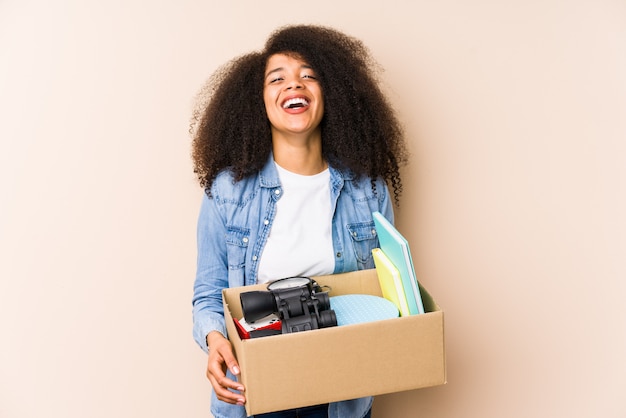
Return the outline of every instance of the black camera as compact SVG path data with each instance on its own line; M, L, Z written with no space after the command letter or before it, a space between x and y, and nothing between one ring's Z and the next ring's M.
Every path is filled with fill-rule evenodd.
M271 282L267 287L269 291L252 291L241 293L240 298L243 314L246 322L251 323L256 321L273 313L278 315L281 320L282 328L282 333L289 333L329 327L338 325L335 313L330 307L330 299L327 291L322 291L321 287L312 279L305 277L290 277Z

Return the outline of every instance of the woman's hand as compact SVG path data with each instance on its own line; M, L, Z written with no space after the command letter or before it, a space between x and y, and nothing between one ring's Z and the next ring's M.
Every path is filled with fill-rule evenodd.
M228 403L242 405L245 403L245 397L240 393L233 392L233 391L244 392L244 386L238 382L230 379L225 375L227 368L235 376L239 375L240 371L238 364L234 356L230 342L218 331L213 331L207 335L207 342L209 349L209 353L207 369L207 376L213 387L218 399Z

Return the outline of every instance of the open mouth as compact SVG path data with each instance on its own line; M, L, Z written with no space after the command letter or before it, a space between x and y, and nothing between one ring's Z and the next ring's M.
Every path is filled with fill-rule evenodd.
M309 105L309 101L302 97L297 97L299 98L292 98L285 101L282 105L283 109L296 109L305 107Z

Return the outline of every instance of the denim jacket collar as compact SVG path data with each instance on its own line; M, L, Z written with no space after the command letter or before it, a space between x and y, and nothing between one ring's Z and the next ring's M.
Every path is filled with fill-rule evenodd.
M281 185L279 177L278 172L275 165L272 152L271 151L267 162L258 174L259 178L259 183L261 187L270 188L280 187Z
M281 186L280 180L272 152L270 152L267 162L258 174L259 178L259 183L261 187L270 188L275 188ZM352 181L355 177L354 173L348 170L342 171L329 164L329 168L332 188L334 194L338 194L343 187L345 181Z

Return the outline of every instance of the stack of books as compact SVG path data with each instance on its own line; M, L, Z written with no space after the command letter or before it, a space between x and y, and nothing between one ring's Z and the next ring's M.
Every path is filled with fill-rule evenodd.
M372 252L383 296L395 304L399 311L401 316L420 314L424 313L422 300L418 282L416 277L409 246L407 241L389 221L379 212L374 212L373 216L380 245L380 248L375 248Z

